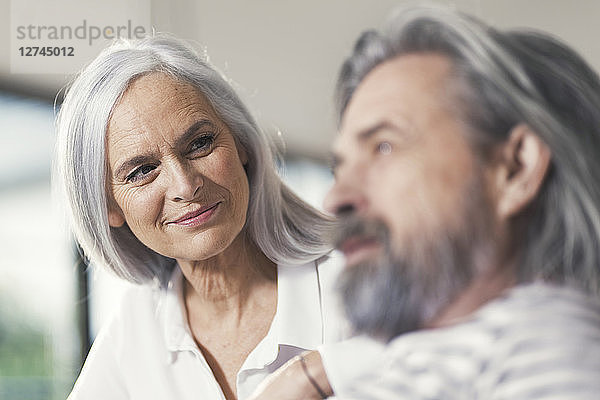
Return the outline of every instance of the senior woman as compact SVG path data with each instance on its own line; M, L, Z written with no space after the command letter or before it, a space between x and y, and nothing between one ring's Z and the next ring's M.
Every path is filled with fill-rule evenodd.
M81 72L67 93L58 117L57 179L68 208L75 237L91 263L106 266L123 279L140 284L125 295L122 306L98 336L69 398L75 399L242 399L248 396L265 376L294 356L323 343L341 338L340 319L328 288L337 270L322 239L333 222L294 195L282 182L275 171L273 154L267 139L225 79L189 47L175 38L153 37L136 42L122 41L109 47Z

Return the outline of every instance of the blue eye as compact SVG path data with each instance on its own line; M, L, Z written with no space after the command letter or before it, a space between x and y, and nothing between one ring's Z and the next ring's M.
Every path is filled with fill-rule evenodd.
M143 165L137 168L128 175L127 174L126 181L129 182L136 182L141 180L145 178L149 174L156 169L156 165Z
M214 142L214 134L204 134L191 142L189 149L189 153L198 153L196 152L205 153L211 149Z

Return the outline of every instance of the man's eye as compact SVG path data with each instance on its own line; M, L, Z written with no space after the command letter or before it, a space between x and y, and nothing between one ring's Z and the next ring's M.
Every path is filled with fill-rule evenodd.
M376 145L376 152L380 154L386 155L391 153L392 151L392 146L389 142L383 141L385 142L381 142Z
M156 169L156 165L142 165L130 173L126 178L127 182L136 182L141 180L148 176L152 171Z
M189 153L196 153L198 152L203 153L211 149L214 142L214 134L206 134L194 140L190 145Z

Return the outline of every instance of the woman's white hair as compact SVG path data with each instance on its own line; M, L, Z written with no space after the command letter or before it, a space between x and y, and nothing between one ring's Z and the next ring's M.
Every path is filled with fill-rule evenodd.
M332 220L297 197L281 180L275 168L275 154L269 138L258 127L252 116L224 77L185 43L175 38L160 35L136 41L120 40L106 49L80 73L66 94L57 119L57 150L54 181L59 195L63 196L75 238L91 263L105 266L124 279L138 283L156 280L162 284L166 282L175 264L174 260L156 253L141 243L132 233L126 224L120 228L111 228L108 223L106 182L105 137L112 110L133 80L150 72L161 72L192 85L208 99L218 115L230 128L238 146L242 147L248 155L247 173L250 187L250 197L245 228L251 238L265 255L275 263L300 263L316 259L331 249L324 239L332 224Z

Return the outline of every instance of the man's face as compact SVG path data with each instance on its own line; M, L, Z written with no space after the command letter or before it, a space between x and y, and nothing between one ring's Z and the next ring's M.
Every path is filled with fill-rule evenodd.
M484 192L483 172L466 138L465 127L455 112L454 97L449 91L451 64L445 57L433 54L412 54L398 57L380 65L368 74L356 90L343 116L340 134L333 145L335 182L326 199L325 206L343 220L336 246L345 254L347 267L342 282L347 312L362 314L350 316L358 329L388 336L418 328L431 318L471 280L479 257L470 247L483 249L489 233L486 224L489 214Z

